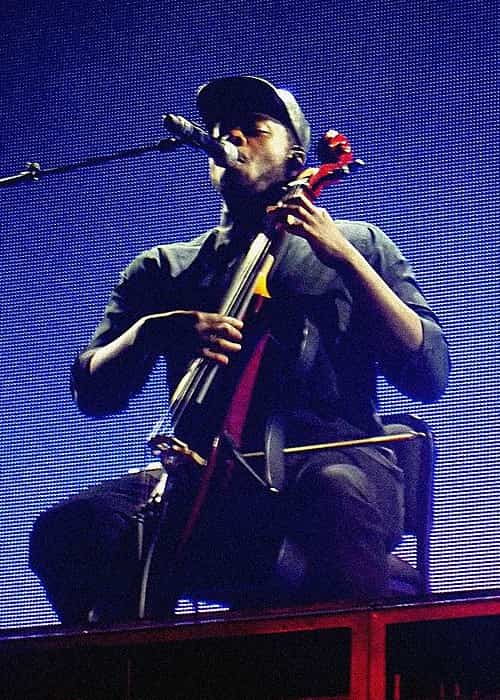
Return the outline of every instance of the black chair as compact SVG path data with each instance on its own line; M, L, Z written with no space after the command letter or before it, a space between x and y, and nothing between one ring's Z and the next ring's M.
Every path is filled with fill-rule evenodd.
M430 556L430 538L433 516L433 478L436 449L433 433L424 419L410 413L400 413L381 416L386 435L396 435L411 432L417 433L419 437L409 440L392 442L390 446L396 453L399 465L404 472L405 505L404 534L415 537L416 547L416 565L413 566L395 554L390 554L388 558L392 595L422 595L430 592L429 560Z
M410 413L397 413L380 416L386 434L389 440L380 444L390 448L394 451L404 475L404 535L412 536L415 540L416 557L414 566L397 554L391 553L388 556L389 575L390 579L388 597L400 597L424 595L430 592L430 536L432 527L433 507L433 476L436 451L434 437L429 425L420 417ZM307 565L301 551L286 540L278 559L280 571L285 580L299 581Z

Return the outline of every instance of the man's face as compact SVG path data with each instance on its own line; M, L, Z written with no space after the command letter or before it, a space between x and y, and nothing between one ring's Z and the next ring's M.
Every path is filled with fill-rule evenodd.
M291 145L289 133L284 125L270 117L262 114L251 114L242 116L235 116L217 124L214 128L212 134L215 138L221 138L231 142L238 147L240 156L237 163L226 168L220 167L211 162L210 171L212 183L228 202L235 197L241 198L263 195L272 187L289 179L290 175L290 156Z

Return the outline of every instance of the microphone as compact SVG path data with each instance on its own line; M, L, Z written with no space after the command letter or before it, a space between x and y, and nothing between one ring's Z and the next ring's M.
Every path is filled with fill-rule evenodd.
M163 116L164 126L184 143L199 149L205 152L214 160L217 165L224 167L234 165L238 160L239 154L238 149L233 143L226 141L219 141L211 137L210 134L199 126L179 115L167 114Z

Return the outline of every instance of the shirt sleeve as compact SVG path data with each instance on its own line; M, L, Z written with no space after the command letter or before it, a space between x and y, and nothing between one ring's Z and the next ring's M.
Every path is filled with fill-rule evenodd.
M143 316L168 310L168 302L171 298L168 268L158 249L153 249L136 258L121 274L118 282L112 292L100 323L86 348L78 356L71 367L70 384L72 395L80 410L87 415L100 416L118 412L126 408L131 397L138 393L146 382L158 357L144 353L135 358L133 371L116 363L113 371L108 371L100 377L90 375L89 366L91 358L97 348L105 346L119 336Z
M379 228L370 226L375 253L372 257L372 264L393 291L420 317L423 331L423 341L419 350L394 353L382 350L379 355L379 368L390 383L407 396L415 400L430 403L438 400L446 389L450 371L450 361L448 345L440 321L427 302L421 290L411 267L398 248Z

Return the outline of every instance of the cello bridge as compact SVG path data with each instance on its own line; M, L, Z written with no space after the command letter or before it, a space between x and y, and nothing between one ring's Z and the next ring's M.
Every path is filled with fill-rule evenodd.
M206 460L194 450L190 449L188 444L178 439L177 437L169 435L156 434L149 439L148 443L153 455L160 458L164 466L168 465L171 466L181 457L186 458L201 467L206 466Z

